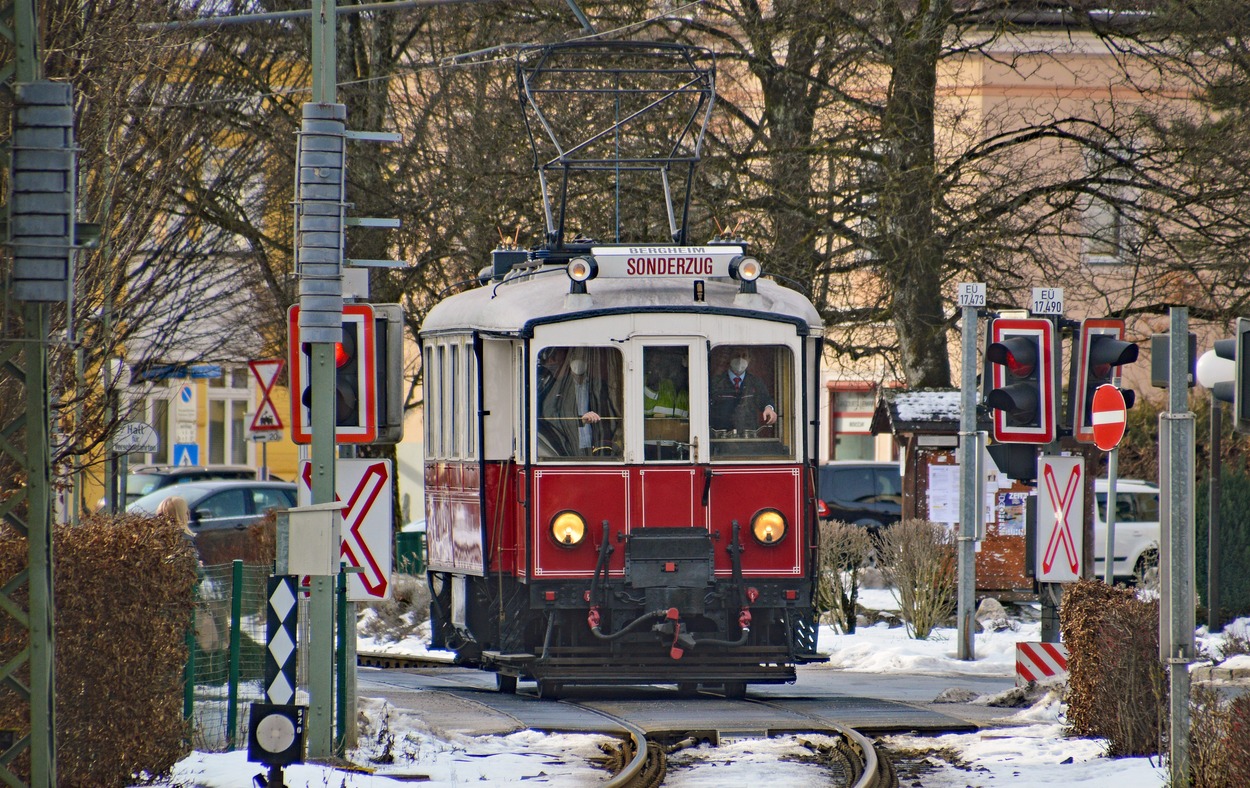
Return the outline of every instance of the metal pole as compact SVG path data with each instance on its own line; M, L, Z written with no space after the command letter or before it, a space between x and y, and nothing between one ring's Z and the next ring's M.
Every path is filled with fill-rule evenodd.
M1222 463L1221 450L1221 403L1212 395L1210 399L1210 434L1208 537L1208 630L1213 633L1222 630L1220 587L1221 539L1220 528L1221 484Z
M1166 630L1166 641L1161 643L1169 670L1169 768L1171 785L1189 786L1189 711L1190 677L1188 667L1194 656L1194 511L1192 503L1195 447L1194 414L1187 409L1189 364L1188 353L1188 317L1186 307L1172 307L1170 315L1169 370L1169 410L1161 415L1161 435L1166 443L1166 451L1161 454L1160 473L1165 510L1168 553L1164 562L1168 583L1161 589L1167 617L1166 626L1161 620L1161 630Z
M307 750L310 758L328 758L333 755L334 699L333 687L335 630L334 609L335 576L312 576L309 607L310 651L308 660L310 701ZM311 407L312 436L311 447L312 479L312 500L313 504L332 503L335 498L335 371L332 342L311 342L310 384L313 392ZM312 97L314 103L333 104L336 99L336 15L335 0L312 0Z
M1114 584L1114 577L1116 514L1116 505L1118 469L1118 446L1110 450L1108 460L1108 489L1106 501L1106 528L1104 582L1109 586Z
M980 450L980 436L976 429L976 349L978 320L976 307L966 306L962 308L962 359L960 437L959 445L960 461L960 522L958 538L958 594L957 607L958 641L957 655L959 660L973 661L975 657L973 618L975 614L975 547L976 521L980 507L976 494L978 457Z
M28 462L27 470L28 526L30 664L31 786L56 786L55 673L55 637L53 593L53 538L48 430L47 366L48 358L49 306L32 303L25 306L26 435Z

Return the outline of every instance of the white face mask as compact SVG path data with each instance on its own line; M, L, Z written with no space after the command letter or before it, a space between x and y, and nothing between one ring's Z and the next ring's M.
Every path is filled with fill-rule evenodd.
M741 375L748 369L748 360L744 358L734 358L729 362L729 366L732 372L736 375Z
M569 362L570 371L575 375L580 376L585 374L587 366L586 361L579 359L574 359Z

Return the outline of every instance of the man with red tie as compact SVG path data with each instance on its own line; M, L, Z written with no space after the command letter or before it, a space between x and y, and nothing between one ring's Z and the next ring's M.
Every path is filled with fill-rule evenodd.
M710 386L710 425L713 430L724 431L734 431L739 435L752 435L762 424L771 425L777 422L777 414L767 387L761 379L747 371L750 363L750 351L743 347L732 350L727 367L723 373L713 375Z

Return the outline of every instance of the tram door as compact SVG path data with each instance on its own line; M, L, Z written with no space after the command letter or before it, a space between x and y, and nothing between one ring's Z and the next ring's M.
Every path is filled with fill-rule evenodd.
M706 391L706 366L701 357L705 344L702 338L656 337L637 340L634 369L642 371L636 379L640 396L632 399L641 405L641 442L643 467L640 472L642 514L641 525L653 527L706 525L707 520L701 497L703 469L697 463L707 461L706 403L698 393Z

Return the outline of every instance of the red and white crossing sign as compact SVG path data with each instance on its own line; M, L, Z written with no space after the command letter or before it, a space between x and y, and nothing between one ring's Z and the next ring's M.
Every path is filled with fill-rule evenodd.
M1095 445L1103 451L1109 451L1117 447L1125 432L1126 424L1126 401L1120 389L1113 385L1103 384L1095 390L1092 401L1091 410L1092 431Z
M390 460L376 459L341 459L336 459L335 474L336 500L347 503L342 513L341 547L340 554L347 566L362 569L348 574L347 593L349 601L376 601L390 598L391 587L393 524L393 477ZM298 506L311 505L312 466L310 461L301 461L299 467Z
M252 432L261 432L282 431L284 426L277 409L271 399L271 395L284 364L283 360L254 360L248 362L250 369L259 386L261 398L249 428Z
M1054 583L1075 582L1081 577L1084 527L1084 488L1083 457L1043 456L1038 458L1038 518L1035 573L1037 581Z

